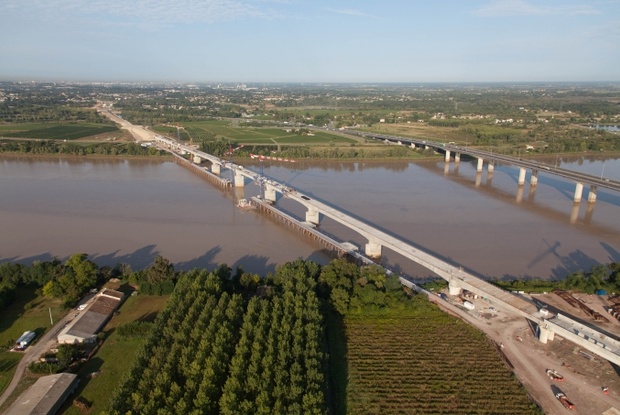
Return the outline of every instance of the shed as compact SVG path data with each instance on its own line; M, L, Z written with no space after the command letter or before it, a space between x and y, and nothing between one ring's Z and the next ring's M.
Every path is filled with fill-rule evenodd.
M15 402L11 405L4 415L51 415L56 414L66 399L74 390L78 383L77 374L61 373L53 375L41 377L29 388L19 396Z

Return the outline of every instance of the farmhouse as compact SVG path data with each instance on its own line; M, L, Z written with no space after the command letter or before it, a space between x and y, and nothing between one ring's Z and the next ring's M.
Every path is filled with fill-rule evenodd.
M5 413L5 415L53 415L58 411L65 400L73 391L78 384L77 375L66 373L62 373L53 375L41 377L29 388L17 398L17 399Z
M97 334L109 319L114 311L118 308L125 294L114 290L106 289L96 296L94 301L86 311L82 313L62 330L58 336L58 343L72 343L94 342Z

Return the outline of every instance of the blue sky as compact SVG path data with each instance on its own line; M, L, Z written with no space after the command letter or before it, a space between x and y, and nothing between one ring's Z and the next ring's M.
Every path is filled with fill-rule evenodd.
M132 81L249 82L447 82L620 81L620 0L281 0L0 0L0 79Z

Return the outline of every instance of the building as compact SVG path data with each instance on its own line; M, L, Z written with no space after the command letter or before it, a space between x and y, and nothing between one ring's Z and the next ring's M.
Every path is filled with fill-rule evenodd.
M115 290L105 289L97 295L91 305L75 319L62 329L58 336L58 342L70 344L88 342L95 342L97 334L104 326L123 300L124 294Z
M14 403L10 407L4 415L55 415L69 395L74 391L78 384L77 374L61 373L39 378L33 385L20 395Z

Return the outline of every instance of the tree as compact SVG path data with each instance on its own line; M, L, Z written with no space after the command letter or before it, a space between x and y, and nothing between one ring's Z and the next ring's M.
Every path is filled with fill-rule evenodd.
M88 255L84 253L78 253L71 256L65 263L65 267L73 271L73 279L77 289L82 292L96 285L97 279L98 268L95 263L88 259Z
M174 266L166 259L159 254L155 259L151 267L146 270L146 280L151 284L159 284L169 279L173 279L174 275Z

